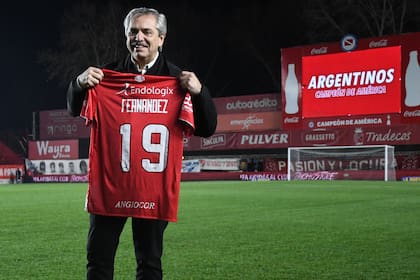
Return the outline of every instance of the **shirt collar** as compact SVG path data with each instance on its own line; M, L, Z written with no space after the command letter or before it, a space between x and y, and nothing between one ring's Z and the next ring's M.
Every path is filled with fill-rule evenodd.
M145 74L148 70L149 69L154 65L157 60L159 56L159 52L157 52L157 54L155 58L149 63L145 65L145 67L143 69L139 68L138 64L136 63L135 62L131 56L131 59L135 66L139 73L140 72L141 74Z

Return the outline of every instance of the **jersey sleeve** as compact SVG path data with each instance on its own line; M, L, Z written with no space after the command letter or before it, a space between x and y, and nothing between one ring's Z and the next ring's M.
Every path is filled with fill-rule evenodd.
M90 88L87 93L85 99L84 99L81 111L80 116L85 119L86 125L90 125L96 118L97 97L97 93L95 89L96 88Z
M183 101L178 119L184 123L185 123L186 127L184 133L185 131L186 136L190 136L193 134L195 127L194 120L193 107L192 103L191 96L188 92L186 94Z

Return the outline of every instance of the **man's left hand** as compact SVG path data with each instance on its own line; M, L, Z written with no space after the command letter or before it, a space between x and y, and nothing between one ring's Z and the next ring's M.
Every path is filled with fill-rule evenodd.
M195 74L194 72L184 71L182 71L179 77L180 84L182 88L186 89L189 93L193 95L197 95L201 93L202 86L199 80Z

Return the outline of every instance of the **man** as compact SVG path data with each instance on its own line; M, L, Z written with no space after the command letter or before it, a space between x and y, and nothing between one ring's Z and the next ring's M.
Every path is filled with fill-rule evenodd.
M75 170L75 166L73 161L72 161L68 163L69 168L69 172L67 173L71 174L75 174L76 173Z
M163 77L177 77L177 83L182 90L190 94L193 111L194 134L203 137L211 136L215 132L217 121L217 113L209 91L200 81L193 72L183 71L167 60L163 54L162 50L167 30L166 16L154 9L146 8L136 8L129 12L124 21L126 44L129 54L125 59L108 64L103 68L124 73L142 74L146 77L156 76ZM126 215L117 215L113 213L109 215L90 212L90 224L87 248L87 279L112 279L114 270L114 259L120 235L128 216L132 218L132 227L137 266L136 279L162 279L161 261L163 240L163 233L169 221L164 219L142 218ZM97 87L104 78L104 72L111 76L115 74L97 67L89 67L75 79L71 82L67 94L67 103L69 112L74 116L79 116L88 91L91 96L95 93L91 90ZM88 210L95 207L88 196ZM95 167L90 158L89 163L90 168ZM106 186L94 186L98 188L103 188L106 193ZM150 203L147 208L154 208L154 204ZM95 145L91 140L91 150ZM92 172L88 179L91 181ZM141 186L133 186L137 188Z
M80 174L87 174L88 170L87 164L85 160L81 160L79 164Z
M58 165L59 169L59 173L62 174L66 173L65 172L64 163L63 162L59 162Z
M50 173L55 173L56 171L56 165L54 161L53 161L51 162L50 163Z
M46 172L46 163L43 161L41 161L39 165L39 173L41 174L45 174Z

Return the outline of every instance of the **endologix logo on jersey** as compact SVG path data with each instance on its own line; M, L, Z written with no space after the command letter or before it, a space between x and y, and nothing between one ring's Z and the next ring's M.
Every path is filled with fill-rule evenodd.
M166 87L144 86L138 87L134 86L129 83L125 83L125 84L124 88L120 91L115 94L120 95L126 95L124 96L133 95L159 95L163 97L174 94L174 89L167 86Z
M168 95L174 95L174 89L169 87L160 87L150 86L152 87L144 86L138 87L125 83L124 88L116 93L117 95L124 96L136 96L136 98L121 98L121 112L132 113L147 113L168 114L168 99L164 98L150 98L151 95L162 97L166 97ZM145 96L145 98L139 98L139 96Z

